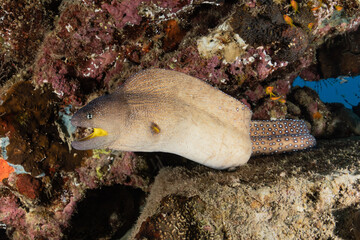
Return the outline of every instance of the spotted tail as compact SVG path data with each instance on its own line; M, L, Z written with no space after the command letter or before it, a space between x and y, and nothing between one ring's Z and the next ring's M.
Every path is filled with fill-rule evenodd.
M316 140L309 132L304 121L300 120L276 120L274 121L252 121L250 125L250 135L252 142L252 156L256 155L276 153L291 151L303 150L316 145Z

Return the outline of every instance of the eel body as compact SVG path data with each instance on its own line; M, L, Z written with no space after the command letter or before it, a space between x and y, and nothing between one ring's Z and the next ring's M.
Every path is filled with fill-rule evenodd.
M218 169L223 169L238 166L246 163L251 155L304 149L315 145L315 138L309 134L304 122L299 120L251 121L252 112L246 105L206 83L201 80L176 71L157 69L150 69L141 72L130 78L113 93L95 99L74 114L72 124L77 127L94 128L94 133L87 137L72 142L72 146L77 149L82 150L107 147L111 149L126 151L157 152L167 152L176 154L210 167Z

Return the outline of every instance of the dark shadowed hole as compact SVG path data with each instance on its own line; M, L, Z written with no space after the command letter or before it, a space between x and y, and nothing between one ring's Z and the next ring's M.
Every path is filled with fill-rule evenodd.
M233 6L239 1L233 0L210 0L202 4L197 4L195 0L195 5L199 5L194 10L192 14L188 18L188 26L183 26L185 30L189 30L193 28L193 26L198 26L196 32L200 36L208 33L208 29L214 28L220 23L223 18L229 14L229 12L233 10Z
M332 213L335 218L336 222L334 233L337 236L341 239L355 239L354 233L353 230L353 221L354 215L358 208L358 206L352 206L345 208L336 210Z
M65 235L64 239L74 240L91 239L117 239L122 237L133 225L139 215L139 207L145 195L141 190L131 188L125 186L117 185L115 186L101 188L103 189L90 190L86 193L86 197L78 205L75 215L72 217L68 231Z
M199 165L200 164L190 160L178 155L169 153L159 152L136 152L136 154L145 158L149 164L152 170L152 173L155 177L161 168L166 167L173 167L182 166L187 168L190 169Z
M359 63L360 57L360 28L356 31L337 36L333 38L329 39L317 49L317 54L318 68L321 78L335 78L341 75L348 76L354 76L359 75L360 71L360 67Z
M4 229L0 229L0 240L8 240L11 238L8 238L6 234L6 230Z
M45 1L44 4L45 8L49 11L52 11L54 15L58 15L59 13L59 7L62 1L60 0L55 0L51 1Z

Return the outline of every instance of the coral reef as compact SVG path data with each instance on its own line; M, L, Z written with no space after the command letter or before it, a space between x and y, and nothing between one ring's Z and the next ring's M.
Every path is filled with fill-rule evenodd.
M152 43L146 36L142 41L140 37L153 31L156 26L152 25L148 26L142 20L140 5L148 4L148 8L165 7L163 13L168 11L174 14L187 5L187 1L180 2L176 1L160 1L158 6L150 1L118 1L114 0L110 3L96 4L69 3L65 2L61 6L62 12L54 30L47 35L43 43L35 65L34 81L40 85L50 83L54 90L61 98L65 98L69 103L80 104L83 100L84 94L88 94L96 89L106 86L115 74L120 74L127 59L135 63L140 63L141 55L145 55ZM174 49L180 41L184 33L180 29L172 20L172 25L168 23L161 27L167 34L163 41L167 51ZM143 14L145 18L151 17L144 12ZM138 40L134 43L128 42L131 40Z
M182 167L162 169L156 178L144 209L138 221L133 234L134 239L186 239L193 234L199 239L305 239L330 238L353 239L356 233L353 226L358 224L357 216L360 206L360 177L357 170L360 165L360 158L356 151L359 147L359 137L351 139L331 140L320 140L318 149L305 153L299 153L296 158L292 155L274 156L252 159L248 165L233 172L220 172L200 167L188 169Z
M128 185L116 190L118 204L102 199L110 208L102 221L110 224L111 228L101 227L102 233L88 232L99 238L121 237L135 218L143 195L132 191L130 186L151 193L146 207L133 234L139 239L143 236L167 238L161 233L176 225L179 229L172 233L216 239L229 238L239 232L246 238L280 237L284 238L299 237L313 238L317 236L350 238L355 231L347 227L356 222L355 212L359 210L358 174L352 170L360 164L352 140L320 144L320 150L293 155L262 157L233 173L212 171L172 156L163 157L164 163L158 160L159 154L118 153L106 150L79 152L69 148L74 132L68 121L76 109L97 96L111 92L127 78L142 69L153 67L172 69L200 78L241 101L252 109L254 119L294 118L307 120L313 134L319 137L349 136L358 133L359 119L341 107L323 104L315 93L307 89L291 89L291 84L299 73L307 80L315 81L325 76L358 72L358 45L351 39L357 39L360 23L359 0L301 1L294 5L294 1L242 1L114 0L42 0L5 1L0 2L0 82L1 86L0 127L1 167L5 166L9 171L1 171L0 194L0 227L12 239L69 239L87 231L85 225L77 225L82 219L76 212L76 208L90 220L85 206L92 206L90 194L103 194L111 199L109 191L100 192L100 188L112 189L115 184ZM182 165L186 165L190 170L179 168L163 170L151 188L151 179L163 165ZM333 71L337 59L330 54L334 49L342 55L340 67ZM276 236L271 230L275 224L285 231ZM274 96L265 93L268 87L272 88ZM79 233L72 229L72 225L79 226ZM130 205L127 197L137 204Z
M360 32L360 27L356 30L345 34L338 35L333 38L327 38L327 40L319 46L316 56L316 61L309 66L301 70L300 75L302 78L308 81L317 81L321 79L335 78L341 76L355 76L360 74L360 71L358 63L359 61L359 48L360 44L359 40ZM333 85L329 80L328 85Z
M29 81L20 81L13 85L6 94L0 107L1 117L1 124L0 135L3 137L7 136L10 140L10 144L6 146L7 157L7 161L13 164L19 164L23 166L27 172L31 172L34 175L38 175L44 172L48 173L51 171L55 172L60 169L68 170L73 170L76 166L80 166L81 159L89 153L72 150L69 152L68 145L61 140L59 136L59 132L55 124L57 117L54 111L57 107L56 105L57 99L50 89L35 89Z
M1 203L0 208L0 218L2 223L5 224L9 225L11 229L23 229L25 226L25 218L26 210L20 207L20 203L18 199L12 194L7 190L1 189L1 195L0 199Z
M303 116L311 123L311 131L314 136L323 138L336 137L344 137L354 135L360 135L360 118L350 110L345 108L343 104L325 104L321 102L317 93L312 89L305 87L304 88L294 87L289 96L289 101L294 104L291 106L298 106L289 108L288 112L291 117L296 117Z
M84 214L82 204L85 204L85 208L89 206L83 199L90 195L86 194L89 189L98 188L102 186L119 184L133 186L140 188L144 191L148 191L149 177L139 175L146 173L147 165L144 160L129 153L125 157L121 154L117 155L101 152L97 152L93 158L88 158L83 166L76 169L76 172L69 172L59 171L51 176L46 176L38 179L26 174L19 174L13 173L0 184L0 222L6 225L7 235L13 239L61 239L65 237L76 236L80 234L84 235L86 227L82 225L78 231L69 229L70 224L77 225L79 221L83 221L84 215L80 216L76 215L76 208ZM94 221L100 213L108 212L106 221L100 224L113 224L111 231L99 232L100 236L115 236L119 231L123 234L136 219L137 211L142 194L140 190L129 189L123 186L120 190L115 187L109 189L106 195L108 204L97 204L98 210L85 214L86 221ZM111 194L121 194L117 198L117 204L111 204ZM93 190L91 194L104 194L100 189L98 193ZM31 209L30 213L25 209ZM132 201L135 197L139 199Z
M16 188L19 193L27 197L27 198L34 199L38 198L40 194L41 189L42 191L41 181L35 178L28 174L18 174L16 180Z
M148 170L148 166L143 158L130 152L126 153L113 153L97 150L92 158L87 159L83 167L77 168L76 171L78 174L80 182L84 184L87 188L92 189L105 185L120 184L138 187L145 191L148 189L148 182L149 180L147 176L141 176L136 173L146 174Z
M24 67L26 64L30 64L33 60L45 34L51 27L52 21L55 14L54 7L56 10L56 1L49 1L42 3L42 1L33 1L21 0L17 1L5 0L0 3L1 26L0 31L0 59L5 60L5 62L10 61L18 68Z
M0 191L11 190L6 195L0 194L0 202L3 207L0 211L0 222L5 225L7 235L13 239L36 239L40 237L47 239L62 239L64 231L69 225L78 203L85 197L85 193L88 189L120 183L124 185L134 186L146 190L148 186L149 177L146 176L147 166L142 159L131 153L114 155L109 152L96 151L91 159L92 151L77 151L69 148L68 140L72 129L66 127L70 106L62 104L50 88L46 87L35 89L30 81L20 80L11 86L2 100L1 110L1 145L2 155L8 162L4 160L3 164L11 163L15 170L9 176L8 172L1 172L5 177L0 185ZM125 227L131 223L130 218L123 221ZM143 175L137 174L138 170ZM30 213L25 209L31 209Z
M314 64L314 48L324 42L325 37L319 33L334 31L338 34L356 29L359 23L353 9L360 8L356 2L348 1L346 5L336 2L324 3L315 11L315 2L300 4L296 13L276 2L267 3L260 6L246 3L247 7L243 8L228 2L221 4L213 4L198 2L200 6L184 1L162 1L158 2L146 1L120 1L107 2L63 3L61 7L62 11L55 28L45 39L37 59L34 80L38 84L50 83L58 95L71 103L78 104L84 102L85 95L105 86L109 87L117 84L142 68L155 67L170 68L187 73L208 81L231 95L236 95L251 105L257 118L284 118L286 114L285 104L266 104L264 92L255 91L265 84L270 85L283 86L281 95L285 97L289 93L291 82L300 70ZM287 25L283 18L283 13L293 17L294 27ZM210 18L214 25L210 26L211 32L206 32ZM338 5L342 6L341 15L334 7ZM308 23L315 23L309 32ZM207 4L210 11L203 11ZM342 21L331 21L332 17ZM287 75L290 68L293 75ZM203 15L201 20L196 16Z
M65 4L64 8L55 29L47 35L41 47L41 50L37 58L35 66L34 80L38 84L50 83L55 92L61 97L68 97L67 102L79 102L80 92L78 91L79 87L90 92L99 82L95 80L101 77L102 73L107 69L109 64L114 64L118 53L111 47L114 43L114 29L108 25L109 20L104 12L95 13L95 9L91 9L79 4ZM116 70L121 71L121 64L118 64L120 68Z
M211 227L205 223L203 218L201 217L206 209L205 204L198 196L190 197L186 197L173 194L175 195L169 195L161 199L159 212L152 216L147 218L142 224L140 230L136 235L134 239L169 239L188 238L190 237L194 239L208 239L215 236L210 234Z

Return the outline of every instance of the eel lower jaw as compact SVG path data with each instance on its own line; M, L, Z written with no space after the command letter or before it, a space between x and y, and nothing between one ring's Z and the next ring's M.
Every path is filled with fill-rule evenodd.
M97 128L86 128L78 127L78 131L76 135L79 136L88 135L86 136L72 141L71 146L75 149L79 150L83 150L98 149L105 148L112 142L112 138L109 138L109 135L107 131L103 129Z
M93 138L107 136L108 134L109 133L105 130L101 128L91 128L77 127L76 132L76 137L75 141L80 142L81 142L92 139Z

